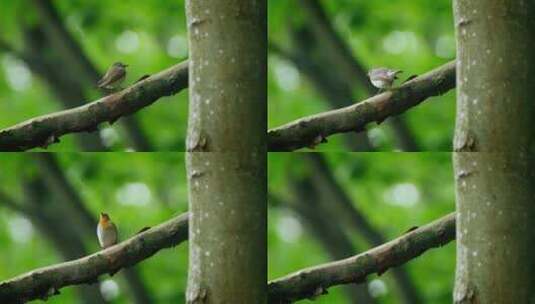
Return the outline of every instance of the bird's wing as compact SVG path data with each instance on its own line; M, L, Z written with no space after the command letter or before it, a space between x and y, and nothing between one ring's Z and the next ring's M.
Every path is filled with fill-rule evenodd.
M112 70L112 68L111 68L109 69L108 69L104 75L97 83L98 86L101 86L104 81L108 79L110 74Z
M117 243L119 238L118 237L118 231L115 224L111 223L110 227L108 228L114 232L115 239L113 243Z
M124 69L120 69L110 68L103 77L97 84L99 87L103 87L111 84L125 76L125 71Z

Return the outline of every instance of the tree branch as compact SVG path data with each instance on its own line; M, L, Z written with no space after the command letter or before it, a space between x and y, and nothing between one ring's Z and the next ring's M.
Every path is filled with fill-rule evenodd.
M389 242L358 255L345 259L297 271L282 278L271 281L268 285L268 303L288 303L302 299L315 297L327 293L328 288L335 285L355 283L361 283L369 275L375 273L380 275L389 269L403 264L417 257L429 249L442 246L455 239L455 212L426 225L407 233Z
M33 212L24 214L32 223L42 238L47 240L57 251L63 261L74 260L89 254L87 247L78 228L78 221L73 217L65 212L65 205L69 203L55 194L45 182L46 178L39 174L35 175L24 175L20 181L23 191L22 202L24 206ZM75 288L79 296L80 303L87 304L102 303L106 302L101 293L98 284L92 285L80 285Z
M133 113L151 104L161 97L175 94L188 86L188 62L186 61L141 81L122 91L105 97L86 105L31 119L0 131L0 151L22 151L37 147L45 147L59 140L60 136L70 133L95 131L99 124L108 121L112 124L119 118ZM404 84L400 87L372 97L354 105L302 118L268 131L268 143L270 151L290 151L305 147L312 147L326 140L332 134L362 131L368 123L375 121L379 123L391 116L399 114L433 96L440 95L455 87L455 62L452 61Z
M361 235L366 242L373 247L379 246L387 241L381 233L369 220L359 207L360 203L358 199L350 197L337 180L325 157L319 153L304 153L311 166L311 171L315 173L310 175L315 189L325 197L322 201L324 215L331 219L336 218L336 225L347 232L348 228L352 228L356 233ZM395 283L400 296L400 303L411 304L415 304L422 303L421 297L416 286L415 287L406 268L403 266L393 269L391 274L395 280Z
M286 205L295 211L302 221L306 229L310 231L310 235L315 238L329 256L331 260L339 260L353 255L357 252L362 252L352 240L351 232L337 221L331 220L337 218L332 212L332 208L325 206L324 202L328 200L321 188L314 184L314 180L307 173L304 177L293 174L289 176L289 185L293 195L286 201ZM371 304L376 302L369 292L367 285L363 284L358 286L346 286L342 289L346 294L347 298L345 303L352 304Z
M52 212L44 223L46 226L50 222L57 222L57 228L51 232L57 234L58 231L64 231L71 234L73 238L80 239L84 237L94 237L96 222L94 217L77 191L69 181L58 161L53 153L32 153L40 170L42 180L48 185L47 190L53 192L59 196L55 199L49 200L48 203L52 209L64 209L64 212L60 212L59 222L55 218L58 212ZM128 285L129 289L128 293L132 299L132 303L152 303L150 293L140 277L138 271L135 266L124 270L122 273ZM86 250L82 249L79 253L74 256L65 256L65 260L70 260L89 254ZM72 248L74 244L62 241L61 242ZM67 217L72 221L66 220L61 220L62 215ZM42 215L48 215L44 212L41 212Z
M9 280L0 282L0 303L22 303L35 299L45 299L50 296L59 294L59 289L70 285L89 284L97 282L98 277L106 273L112 275L122 268L131 266L153 255L161 249L175 246L186 240L188 236L188 213L185 213L146 231L140 233L114 246L82 258L34 270Z
M66 27L63 19L53 0L33 0L33 5L40 19L41 23L39 28L45 33L43 41L46 45L57 56L42 56L42 52L39 53L38 60L44 61L53 66L60 64L64 64L65 68L60 71L57 77L64 78L72 75L76 75L73 80L75 84L71 89L75 91L84 92L86 88L92 87L99 79L101 75L97 69L76 39L69 31ZM130 140L130 143L136 151L154 151L151 145L135 117L136 116L130 116L124 119L122 123ZM74 98L64 103L83 103L81 99ZM84 137L83 147L89 145L88 138L90 134L85 134ZM56 72L47 70L44 75L49 75ZM89 150L97 150L101 151L105 149L96 147ZM54 83L53 88L59 85Z
M133 113L153 103L161 97L173 95L187 87L188 83L188 62L185 61L159 73L149 77L121 91L85 105L71 109L31 119L0 131L0 151L22 151L37 147L46 147L51 144L59 141L59 137L66 134L85 131L90 132L97 130L98 125L106 121L113 123L119 118Z
M325 141L328 136L339 133L358 132L364 131L366 125L374 121L380 123L389 117L400 114L430 97L440 95L455 87L455 61L452 61L425 74L409 81L399 87L372 97L350 106L302 118L268 131L268 146L270 151L288 151L295 150L305 147L312 147Z
M299 3L308 16L311 22L309 23L318 40L321 49L328 54L332 61L332 65L338 73L351 89L356 84L360 84L369 97L373 95L377 92L368 78L366 66L354 55L354 51L351 48L337 31L335 27L322 4L319 0L300 0ZM398 147L404 151L418 151L420 150L412 132L402 117L394 117L387 122L395 133ZM333 68L326 68L329 70Z

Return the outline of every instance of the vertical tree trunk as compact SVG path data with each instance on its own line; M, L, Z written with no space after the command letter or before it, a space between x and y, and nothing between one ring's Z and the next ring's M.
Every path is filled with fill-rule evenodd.
M454 5L455 23L458 47L457 76L457 116L454 146L456 151L499 151L517 153L535 152L535 134L533 130L535 115L535 91L533 87L535 83L535 23L535 1L469 0L457 0Z
M267 47L266 0L188 0L186 4L190 50L190 107L187 146L187 165L189 186L190 216L189 242L190 254L187 299L188 303L266 303L267 274L266 221L267 217L266 198L266 106L267 100L266 81Z
M454 298L456 303L531 303L535 298L535 230L532 225L535 219L535 210L533 206L535 194L535 158L529 158L518 153L465 153L455 153L454 163L457 180L457 262Z
M457 81L457 119L456 124L454 166L456 175L457 217L457 262L454 297L455 303L531 303L535 298L535 230L531 226L535 218L535 209L533 205L535 194L535 95L533 88L535 76L535 18L535 1L457 0L454 5L455 22L458 46Z

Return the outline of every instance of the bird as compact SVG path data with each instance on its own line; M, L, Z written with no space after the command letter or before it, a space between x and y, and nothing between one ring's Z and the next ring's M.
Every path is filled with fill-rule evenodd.
M376 68L372 69L368 72L368 76L372 84L376 87L380 89L388 89L392 87L393 83L397 78L397 75L403 71L399 70L395 70L387 68L381 67L383 68Z
M97 87L102 89L111 90L119 88L121 84L124 80L126 76L126 69L127 65L120 62L115 62L107 71L103 77L97 82Z
M111 220L108 214L101 212L99 222L97 226L97 234L99 243L102 249L107 248L112 246L116 244L118 239L118 234L117 229L115 225Z

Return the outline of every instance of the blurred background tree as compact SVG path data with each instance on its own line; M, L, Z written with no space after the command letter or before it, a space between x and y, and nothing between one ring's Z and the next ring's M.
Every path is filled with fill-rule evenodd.
M187 59L187 39L183 1L67 1L34 0L30 1L3 1L0 24L3 30L0 36L0 122L0 129L30 118L93 101L102 95L95 87L96 81L113 62L121 61L130 65L124 86L131 84L144 75L152 74ZM118 125L101 127L98 133L71 135L62 138L62 142L49 147L53 151L92 150L119 150L132 149L136 150L183 151L187 122L187 93L181 93L142 110L143 114L121 119Z
M270 153L269 158L269 184L268 260L269 278L274 279L300 269L358 254L386 241L401 235L412 227L422 225L447 214L455 209L454 198L454 184L451 166L451 155L447 153L396 154L392 153L331 153L323 154L297 153ZM455 246L450 244L442 248L430 251L401 267L393 269L379 277L371 276L366 284L330 288L328 295L319 296L314 303L451 303L451 295L455 265Z
M269 127L273 128L298 118L354 103L375 93L377 89L371 88L365 74L369 68L383 66L403 70L402 80L412 75L419 75L455 58L455 42L453 28L453 20L450 1L390 1L386 0L370 1L343 0L339 1L304 0L269 1L269 38L270 46L269 69ZM319 151L338 150L374 150L389 151L397 148L406 151L451 151L455 112L454 93L450 92L429 102L425 102L394 119L390 118L383 125L369 127L368 138L338 135L329 138L329 143L317 146Z
M100 250L96 236L96 227L99 212L107 212L118 227L121 240L125 240L146 226L154 226L187 211L187 189L183 153L135 154L109 154L84 154L84 158L74 154L64 154L57 156L50 154L0 154L1 171L0 176L0 256L0 281L36 268L55 264L61 261L75 259ZM75 299L80 299L82 303L102 303L106 300L115 303L183 303L187 279L187 248L183 245L173 249L160 251L157 255L134 267L123 270L113 277L103 276L99 284L61 289L61 296L50 297L49 303L76 303ZM77 298L77 289L81 297Z
M42 1L5 1L1 14L0 25L4 30L0 38L0 114L0 127L7 127L26 119L88 102L100 96L93 84L112 62L120 60L130 64L127 85L145 74L152 74L187 58L186 30L183 1L106 1ZM425 72L456 57L450 1L362 1L276 0L269 3L269 38L270 42L269 75L269 127L275 127L300 117L338 107L360 100L371 93L363 72L372 67L387 66L404 70L404 77ZM410 110L399 118L389 119L386 124L369 129L368 139L360 137L334 136L327 145L319 145L319 150L370 150L390 150L395 149L436 151L451 150L454 119L453 93L449 93ZM50 146L51 150L78 150L81 144L75 139L82 137L86 149L183 150L187 115L187 93L180 93L169 102L158 102L130 118L122 119L120 125L102 127L98 133L66 136L61 144Z
M357 254L402 234L414 226L421 226L454 210L453 178L450 153L395 154L391 153L331 153L327 155L300 153L272 153L269 157L269 190L268 249L269 280L303 268ZM94 229L99 211L107 211L120 229L121 239L125 239L145 226L154 226L187 210L187 189L183 153L135 154L109 154L64 154L54 157L48 154L1 154L0 195L0 275L2 280L33 269L92 253L99 249ZM451 245L430 251L400 268L392 269L380 277L371 276L366 284L330 288L329 294L318 298L319 303L451 303L456 248ZM174 249L162 251L133 268L133 278L124 270L112 277L104 276L99 284L91 285L84 297L99 296L117 303L143 303L143 296L156 303L180 303L184 300L187 272L187 248L182 245ZM49 298L50 303L76 302L78 286L61 289L62 295ZM136 288L146 294L136 294L132 287L141 284Z

